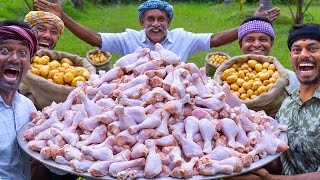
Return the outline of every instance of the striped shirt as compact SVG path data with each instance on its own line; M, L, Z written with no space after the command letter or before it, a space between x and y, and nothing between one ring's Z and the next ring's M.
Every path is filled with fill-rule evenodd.
M13 101L12 106L7 106L0 95L0 180L10 180L31 179L31 174L30 161L29 157L19 146L17 140L18 131L23 125L31 120L30 112L37 110L31 101L22 95L17 92Z
M300 88L296 88L289 97L286 98L281 107L277 115L278 119L280 123L288 125L288 141L289 149L281 155L281 159L284 175L291 175L314 172L320 171L320 103L320 87L310 99L303 103L300 100Z

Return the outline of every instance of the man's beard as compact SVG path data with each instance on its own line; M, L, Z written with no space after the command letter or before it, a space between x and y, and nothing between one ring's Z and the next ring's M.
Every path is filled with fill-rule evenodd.
M303 81L297 76L297 72L296 75L300 83L306 85L311 85L319 83L320 79L320 74L319 71L317 75L314 79L307 81ZM310 63L314 65L314 69L315 68L317 67L315 63L313 63L315 62L309 59L305 59L301 61L297 63L296 62L296 67L300 72L299 68L299 64L302 63Z
M301 81L297 75L296 75L300 83L306 85L311 85L316 84L320 82L320 73L318 73L318 74L313 80L307 81Z

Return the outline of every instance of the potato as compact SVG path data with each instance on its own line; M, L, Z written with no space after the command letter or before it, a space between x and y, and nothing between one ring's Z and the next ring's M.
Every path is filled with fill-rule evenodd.
M248 89L247 91L247 95L248 95L250 99L253 94L254 96L254 91L252 89Z
M56 69L60 72L66 73L65 72L65 68L63 67L59 67Z
M46 78L46 77L48 74L50 70L50 67L47 65L42 66L39 70L40 72L40 74L41 76L45 78Z
M257 63L254 68L257 72L263 71L262 70L263 68L261 63Z
M38 68L36 68L32 67L30 70L30 72L36 75L40 76L40 72Z
M261 81L255 81L252 86L252 90L257 90L259 87L263 85Z
M64 74L63 79L65 83L71 84L71 83L74 78L74 77L73 73L69 72L68 72Z
M32 63L33 62L34 63L38 63L40 58L39 56L34 56Z
M262 81L269 79L270 76L269 73L260 73L259 75L259 79Z
M246 93L246 90L242 87L238 89L238 91L241 95L242 94Z
M264 62L262 66L264 70L265 69L269 69L268 68L270 65L270 63L268 62Z
M77 76L81 76L83 73L85 69L82 67L75 67L74 70L74 76L76 77Z
M227 83L229 84L233 83L237 81L238 77L236 74L235 74L228 76L226 79Z
M74 78L71 83L71 86L76 86L77 82L81 81L79 82L85 82L85 78L81 76L78 76Z
M239 89L239 85L235 84L237 83L233 83L230 85L230 89L234 91L237 91Z
M252 87L252 83L250 82L244 82L242 86L245 90L247 90L251 88Z
M273 78L278 79L280 76L279 72L277 71L276 70L272 76Z
M50 70L47 76L47 79L53 79L53 77L55 73L59 73L60 72L56 69L52 70Z
M245 100L249 98L248 94L241 94L240 97L240 99Z
M249 65L247 63L243 63L240 68L242 70L248 70L249 69Z
M255 60L248 60L248 64L251 68L255 68L255 66L258 62Z
M276 82L276 78L272 77L269 79L270 83L275 83Z
M238 84L236 85L242 86L244 82L247 82L243 79L239 78L240 79L237 79L236 83Z
M61 66L62 67L65 69L69 68L70 67L72 66L68 63L62 63Z
M75 74L74 70L75 72L75 67L73 66L68 67L70 68L65 69L65 73L70 72L73 74Z
M243 78L247 75L243 72L245 71L240 70L237 75L239 78Z
M72 67L73 63L70 59L66 58L62 58L61 63L67 63L71 65Z
M274 64L270 64L268 68L268 70L272 70L273 72L277 69L276 68Z
M45 65L49 63L50 59L50 57L45 55L46 56L42 56L40 59L39 57L38 64Z
M48 64L51 70L56 69L61 66L60 62L56 61L58 60L54 60L48 63Z
M88 70L85 70L82 75L85 79L86 80L88 80L91 74L90 73Z
M260 95L262 93L267 92L267 88L263 85L261 86L257 89L257 94Z
M45 65L35 64L31 64L31 68L32 67L39 69L43 66Z
M55 73L53 77L53 82L59 84L63 85L64 83L64 73L60 72L59 73Z

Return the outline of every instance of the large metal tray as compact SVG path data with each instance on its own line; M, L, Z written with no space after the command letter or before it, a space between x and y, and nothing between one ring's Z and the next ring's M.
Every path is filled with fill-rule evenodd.
M23 136L28 127L28 123L27 123L19 130L18 135L18 142L20 146L28 155L42 163L46 166L50 168L57 169L64 172L69 173L83 177L90 178L99 179L103 179L105 180L112 179L112 180L117 179L109 176L97 177L92 176L89 172L80 173L76 171L75 171L73 167L59 164L52 160L51 159L47 160L42 159L39 152L31 150L28 146L26 141ZM196 175L198 176L193 176L192 180L209 179L218 179L226 177L233 176L241 174L246 173L259 168L269 163L277 158L281 155L281 153L277 153L273 155L268 155L268 156L256 162L253 162L250 166L246 167L244 167L241 173L223 174L219 174L212 176L204 176ZM281 133L282 138L286 141L286 133ZM178 178L166 177L164 178L154 178L157 179L176 179ZM147 178L140 178L138 179L143 179L147 180Z

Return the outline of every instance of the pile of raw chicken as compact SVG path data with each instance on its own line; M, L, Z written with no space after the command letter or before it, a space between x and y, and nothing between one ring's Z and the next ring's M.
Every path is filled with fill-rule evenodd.
M76 89L70 93L65 102L57 104L53 103L39 112L32 113L33 118L23 136L28 142L29 148L39 152L43 159L52 159L57 163L72 166L77 172L88 172L93 176L99 177L107 175L121 179L133 179L141 177L150 178L163 177L190 178L196 175L212 176L221 173L228 174L241 171L245 167L269 154L285 151L288 147L285 141L278 137L282 131L286 131L287 127L278 123L262 111L256 112L248 109L235 95L231 93L228 85L219 86L213 79L207 78L205 68L199 68L193 63L183 64L177 55L157 44L155 51L145 48L139 48L133 53L122 57L115 63L114 68L107 72L103 71L91 76L87 82L77 85Z

